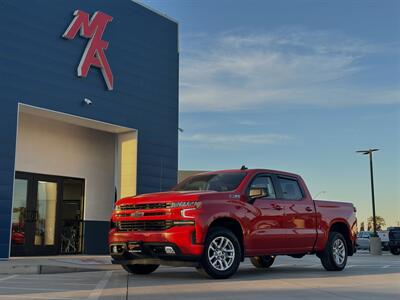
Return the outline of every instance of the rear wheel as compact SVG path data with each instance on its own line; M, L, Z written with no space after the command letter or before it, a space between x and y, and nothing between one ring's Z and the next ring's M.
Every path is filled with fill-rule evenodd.
M345 239L341 233L335 232L331 232L329 235L327 244L323 252L319 253L319 257L324 268L329 271L340 271L344 269L346 265L347 261L348 252L347 245Z
M273 264L275 260L275 256L271 256L267 255L268 256L261 256L253 257L250 259L252 264L257 268L268 268Z
M152 265L136 264L134 265L122 265L123 269L130 273L140 275L146 275L151 273L155 271L159 266L160 265Z
M210 277L217 279L224 279L233 275L239 267L241 255L241 247L235 235L228 229L221 227L216 227L211 229L206 239L204 251L198 270L202 273L206 274Z

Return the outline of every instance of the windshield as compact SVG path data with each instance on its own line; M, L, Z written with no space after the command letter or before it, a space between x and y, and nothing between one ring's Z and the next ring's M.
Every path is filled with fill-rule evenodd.
M240 172L236 173L225 173L207 174L194 176L187 179L177 185L173 190L178 191L208 190L220 192L231 191L236 189L247 174L244 172Z

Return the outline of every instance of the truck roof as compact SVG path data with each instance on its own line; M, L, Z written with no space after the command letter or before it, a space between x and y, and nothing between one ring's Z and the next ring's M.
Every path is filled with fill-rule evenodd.
M239 169L229 169L227 170L220 170L207 172L199 173L202 174L210 174L229 173L236 173L240 172L247 173L257 173L262 172L269 173L278 174L296 177L301 177L297 174L284 171L275 170L269 169L247 169L243 170Z

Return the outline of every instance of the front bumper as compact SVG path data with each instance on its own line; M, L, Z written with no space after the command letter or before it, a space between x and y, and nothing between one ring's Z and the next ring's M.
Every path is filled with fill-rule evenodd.
M164 231L134 232L119 232L115 229L112 229L109 233L109 246L110 254L117 259L119 258L130 259L154 258L166 260L192 260L199 259L203 252L203 244L196 244L196 232L194 226L177 226ZM174 253L165 253L165 247L168 246L172 248ZM114 246L116 246L118 251L114 253Z
M201 256L187 255L183 254L177 245L170 243L159 243L151 242L147 243L143 242L129 242L127 243L118 243L110 244L109 248L112 259L113 257L112 263L115 264L127 265L136 264L160 264L176 266L197 266ZM168 254L165 250L166 246L169 250Z

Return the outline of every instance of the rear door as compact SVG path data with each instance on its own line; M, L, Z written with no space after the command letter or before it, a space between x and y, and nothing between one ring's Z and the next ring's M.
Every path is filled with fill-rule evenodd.
M277 185L277 189L279 200L284 203L285 211L285 220L286 238L284 241L284 247L290 252L306 252L312 250L316 239L316 214L313 200L302 190L299 180L295 177L281 176L276 176Z

